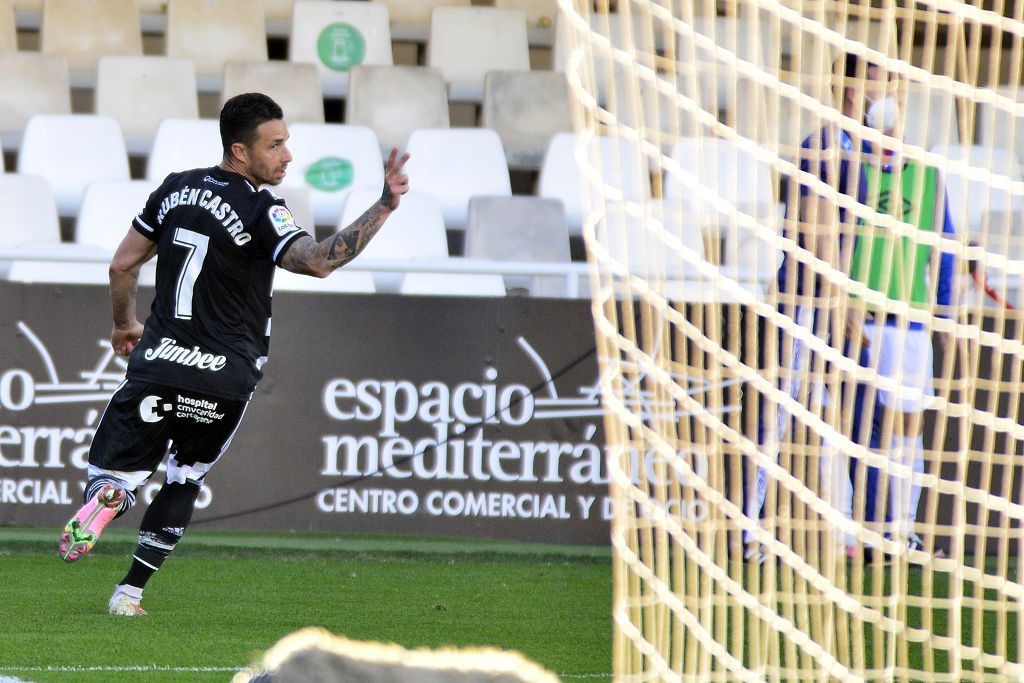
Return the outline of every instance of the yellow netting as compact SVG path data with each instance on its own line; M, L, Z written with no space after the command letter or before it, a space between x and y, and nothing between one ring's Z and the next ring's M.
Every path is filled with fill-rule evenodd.
M1020 402L1024 361L1021 278L1024 273L1024 107L1021 86L1024 3L996 0L899 2L824 0L560 0L558 35L574 97L578 160L584 181L584 234L591 271L608 440L617 455L608 466L617 508L611 536L615 553L615 680L1024 680L1020 575L1024 424Z

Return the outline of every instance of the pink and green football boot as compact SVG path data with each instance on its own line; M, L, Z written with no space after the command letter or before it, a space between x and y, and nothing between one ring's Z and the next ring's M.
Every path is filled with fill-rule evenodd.
M126 495L124 489L115 484L108 483L70 519L64 529L59 546L59 554L65 562L75 562L90 551L107 525L117 514Z

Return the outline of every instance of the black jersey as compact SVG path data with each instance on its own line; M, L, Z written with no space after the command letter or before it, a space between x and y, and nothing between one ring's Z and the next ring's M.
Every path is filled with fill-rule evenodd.
M132 225L137 231L157 243L156 293L142 338L129 358L128 377L232 399L248 399L259 380L269 349L272 286L275 269L290 243L307 232L296 226L283 200L267 190L258 191L241 175L215 167L170 174L150 198Z

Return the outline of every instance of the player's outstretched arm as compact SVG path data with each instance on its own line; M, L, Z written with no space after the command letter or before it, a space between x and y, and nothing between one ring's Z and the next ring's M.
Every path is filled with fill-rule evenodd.
M109 274L113 321L111 345L117 355L128 356L141 338L144 326L137 318L136 304L139 274L142 266L156 254L157 244L147 239L131 227L117 249L109 267Z
M401 196L408 191L408 178L402 171L404 165L409 158L408 152L399 157L397 148L393 148L386 163L384 185L381 197L351 224L337 233L319 242L311 237L300 238L289 248L281 262L281 267L293 272L325 277L357 256L380 229L390 214L398 208Z

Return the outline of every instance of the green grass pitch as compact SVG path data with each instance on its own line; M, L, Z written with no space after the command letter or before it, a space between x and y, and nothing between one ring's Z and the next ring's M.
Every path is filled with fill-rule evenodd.
M609 548L588 548L462 540L276 533L259 535L201 531L191 532L147 588L143 603L150 615L137 619L117 618L106 615L106 599L127 568L135 536L130 530L109 530L90 555L71 566L60 561L56 553L57 530L0 528L0 605L0 680L51 681L225 681L283 636L305 626L319 626L352 639L399 643L405 647L486 646L515 650L567 680L609 680L611 669L611 566Z

